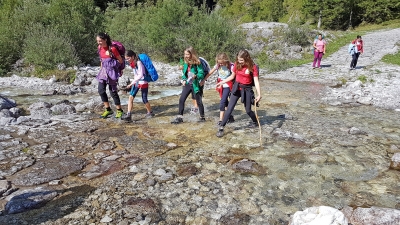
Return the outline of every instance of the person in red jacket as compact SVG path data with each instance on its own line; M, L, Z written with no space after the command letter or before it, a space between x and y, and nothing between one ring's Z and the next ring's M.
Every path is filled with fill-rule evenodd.
M356 69L356 67L360 54L363 54L363 41L360 35L359 36L358 34L357 39L353 40L352 43L353 44L357 47L357 53L353 54L352 56L352 60L350 66L350 70Z
M261 96L258 70L257 66L253 61L248 51L244 49L238 52L237 56L236 61L232 70L232 74L227 78L217 83L217 88L222 86L226 83L235 79L232 89L229 103L221 124L216 135L218 137L222 137L224 134L224 127L228 121L230 117L239 98L241 98L241 102L244 103L245 108L246 112L250 117L252 121L249 125L250 128L255 128L257 125L257 118L255 112L251 110L252 105L260 101L261 100ZM253 90L253 83L255 87L257 92L257 97Z

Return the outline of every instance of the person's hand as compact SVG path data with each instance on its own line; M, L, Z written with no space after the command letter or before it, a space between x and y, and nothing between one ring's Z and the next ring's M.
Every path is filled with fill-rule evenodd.
M205 82L205 80L202 80L199 84L201 85L199 86L204 86Z
M257 96L255 100L256 100L256 103L260 101L262 97L260 95L258 96Z
M126 88L131 88L133 84L129 84L129 86L128 84Z
M186 82L185 80L181 80L182 87L183 86L185 86Z

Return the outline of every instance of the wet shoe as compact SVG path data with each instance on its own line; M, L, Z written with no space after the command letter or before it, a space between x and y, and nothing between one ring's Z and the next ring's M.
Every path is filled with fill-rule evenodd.
M200 117L197 122L205 122L205 120L206 122L205 117Z
M117 112L115 116L116 119L120 119L123 115L123 111L121 110L117 110Z
M223 137L224 133L224 128L223 127L219 127L218 131L216 135L218 137Z
M146 114L146 118L151 118L155 116L156 115L152 112L150 112Z
M232 123L235 122L233 115L230 115L229 120L228 118L228 123Z
M258 126L257 122L250 122L248 126L248 128L256 128Z
M197 114L199 110L198 108L192 107L190 111L190 114Z
M125 121L132 121L131 114L125 114L124 117L123 115L121 119Z
M112 110L107 110L107 109L103 112L104 113L100 115L100 119L101 118L105 119L106 118L110 115L114 113L113 112Z
M183 118L181 117L176 117L172 122L171 120L171 124L176 124L183 123Z

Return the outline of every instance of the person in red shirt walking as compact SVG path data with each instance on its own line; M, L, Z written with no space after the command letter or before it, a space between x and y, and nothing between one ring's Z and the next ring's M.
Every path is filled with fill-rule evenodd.
M123 114L123 110L122 110L117 86L119 77L122 75L121 69L120 69L124 62L116 47L113 46L111 39L109 35L105 33L99 33L96 38L98 45L98 52L100 57L101 63L101 69L96 77L99 82L98 88L98 92L101 98L106 109L100 117L102 118L106 118L113 113L109 104L107 95L106 90L107 85L109 86L109 90L117 109L117 114L116 112L115 118L119 119Z
M245 104L244 105L246 112L250 117L252 121L249 126L251 128L255 128L257 125L257 118L255 114L251 109L252 105L260 101L261 97L258 69L257 65L253 61L248 51L244 49L239 51L231 74L229 77L217 83L217 88L221 88L224 84L235 79L235 82L232 88L231 94L228 106L226 110L221 124L218 129L216 136L221 138L224 134L224 127L227 123L230 117L239 98L241 98L241 102ZM254 83L257 93L256 97L252 87Z
M363 41L360 35L358 35L356 39L352 41L352 45L353 44L355 45L357 49L357 53L354 53L352 56L352 60L350 66L350 70L356 69L356 67L360 54L363 54Z

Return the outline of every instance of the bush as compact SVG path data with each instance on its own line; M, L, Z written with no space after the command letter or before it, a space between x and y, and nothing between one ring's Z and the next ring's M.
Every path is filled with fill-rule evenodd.
M76 65L79 61L74 47L71 40L67 37L63 36L56 30L50 28L46 28L39 24L35 24L30 30L27 34L25 41L23 57L24 57L27 63L40 67L44 69L54 69L58 64L63 63L69 66Z
M184 49L192 45L197 51L199 55L204 57L209 60L214 59L216 54L220 52L227 52L230 56L234 56L240 48L246 48L244 33L236 29L236 24L222 17L218 11L208 14L205 9L200 9L192 5L191 1L167 0L161 1L156 5L144 7L142 6L131 7L124 9L109 8L106 13L107 29L113 39L123 42L126 47L137 52L145 52L154 58L171 62L176 62L182 57Z
M302 26L301 26L290 24L283 34L284 41L288 42L289 44L294 45L306 46L310 45L310 40L309 42L311 32L309 28Z

